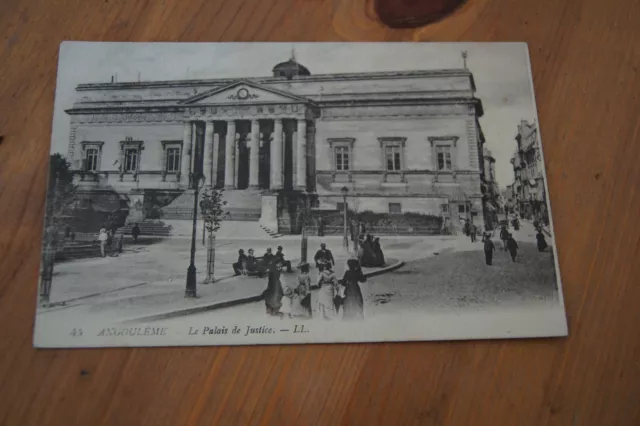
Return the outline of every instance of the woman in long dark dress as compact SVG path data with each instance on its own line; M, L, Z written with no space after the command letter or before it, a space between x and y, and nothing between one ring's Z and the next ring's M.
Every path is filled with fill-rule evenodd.
M545 238L540 228L538 231L536 235L537 243L537 247L539 252L543 252L547 247L548 246L546 242Z
M353 259L349 259L347 263L348 265L348 269L345 273L343 279L343 284L345 287L345 295L342 306L343 312L342 318L347 320L354 319L364 319L363 305L364 303L362 293L359 282L365 282L366 278L363 273L357 260Z
M380 267L385 266L385 260L383 252L381 247L379 238L377 237L376 237L373 242L373 250L376 261L376 266Z
M268 315L276 316L280 315L280 309L282 306L282 300L284 293L280 279L282 265L276 262L274 262L269 265L267 289L264 291L263 296L265 301L266 311Z

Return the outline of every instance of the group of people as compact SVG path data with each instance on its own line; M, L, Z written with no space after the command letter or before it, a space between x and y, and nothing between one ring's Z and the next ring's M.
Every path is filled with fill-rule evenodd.
M108 228L104 227L100 229L97 239L100 246L101 256L106 257L108 252L113 252L114 248L117 250L117 253L122 253L124 242L124 235L122 232L118 234L116 227ZM136 243L141 232L137 222L131 227L131 233L134 243ZM116 245L114 246L114 241Z
M263 294L267 314L271 316L308 319L314 316L324 320L342 319L347 320L364 318L364 302L359 283L367 281L357 259L348 259L347 264L348 269L340 282L334 271L335 262L323 260L332 256L325 246L322 261L317 263L321 268L315 287L312 288L309 263L303 263L300 267L300 272L295 281L295 285L289 285L282 275L283 263L277 260L270 263L268 269L268 280L267 287ZM318 289L317 295L312 305L311 289Z
M478 229L476 225L472 222L471 222L467 219L464 224L463 227L463 231L465 235L471 239L471 242L475 242L476 240Z
M374 237L370 234L361 233L358 237L358 251L357 249L359 263L364 267L381 267L385 265L385 258L380 244L380 240L378 237Z
M516 262L519 247L512 234L507 230L506 225L502 225L499 235L500 239L502 242L502 247L503 251L508 251L513 262ZM491 239L491 234L487 232L483 234L483 238L485 258L487 266L492 264L493 253L496 249ZM538 251L543 252L548 246L541 227L536 227L536 238Z
M282 246L278 246L275 254L273 253L271 248L267 248L265 254L261 257L256 257L253 248L248 249L247 255L242 248L238 250L238 260L232 266L234 271L234 275L255 275L261 277L268 272L274 262L275 263L282 264L285 269L286 267L287 272L292 272L291 262L285 259L285 257Z

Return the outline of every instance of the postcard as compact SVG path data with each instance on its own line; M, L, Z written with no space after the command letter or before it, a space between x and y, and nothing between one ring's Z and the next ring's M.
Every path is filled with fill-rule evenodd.
M566 336L567 326L527 44L521 43L132 43L64 42L60 47L34 343L39 348L277 344L445 340Z

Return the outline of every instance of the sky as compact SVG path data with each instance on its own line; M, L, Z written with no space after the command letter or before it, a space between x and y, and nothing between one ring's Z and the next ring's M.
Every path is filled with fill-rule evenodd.
M476 96L483 102L484 114L480 121L486 140L485 147L491 150L496 160L496 176L501 188L513 182L513 170L509 161L514 151L517 126L521 120L537 120L526 44L522 43L106 43L64 42L60 49L51 151L66 154L69 131L69 116L63 111L71 107L76 96L75 88L79 83L109 82L116 73L118 82L137 81L140 74L140 81L270 76L274 65L290 58L293 48L297 60L315 74L381 71L448 69L463 67L462 51L468 51L467 66L474 76L477 89Z

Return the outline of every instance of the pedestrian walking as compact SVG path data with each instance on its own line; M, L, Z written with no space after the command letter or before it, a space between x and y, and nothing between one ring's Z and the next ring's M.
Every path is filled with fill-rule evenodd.
M513 237L511 233L510 232L507 241L507 247L513 262L517 261L516 260L517 252L519 247L518 247L517 243Z
M280 316L280 309L282 306L282 300L284 293L281 281L281 265L277 263L273 262L269 266L267 289L263 293L263 298L265 302L266 313L271 316Z
M471 242L476 242L477 227L476 226L474 223L471 223L470 226L470 232Z
M539 252L543 252L549 246L547 245L546 240L541 228L539 228L537 234L536 233L537 247Z
M107 235L107 240L106 244L109 249L113 248L112 247L114 237L114 233L112 229L110 229L106 231Z
M484 249L486 264L488 265L492 265L492 261L493 253L495 250L495 246L492 241L489 235L487 234L483 237L484 245Z
M117 240L117 247L118 253L122 253L123 251L124 234L120 233Z
M335 265L335 261L333 257L332 252L326 248L326 243L321 243L320 250L317 251L314 257L314 259L316 266L320 272L325 268L328 267L332 269Z
M131 231L131 233L134 243L137 243L138 238L141 232L139 227L137 223L135 223L132 228Z
M316 311L319 317L326 320L332 320L337 318L337 311L336 311L334 298L336 294L336 289L338 285L337 279L332 269L332 265L327 264L319 275L318 284L320 288L318 292Z
M105 228L101 228L98 236L98 240L100 244L100 248L101 254L102 257L106 257L106 247L108 238L107 232Z
M348 269L345 273L342 281L345 287L344 298L342 303L343 315L343 319L347 320L358 319L364 319L363 306L364 305L362 293L359 283L367 281L363 273L357 260L353 259L347 260Z
M510 233L507 230L505 225L503 225L500 231L500 239L502 240L503 246L503 251L507 251L507 241L509 237Z

